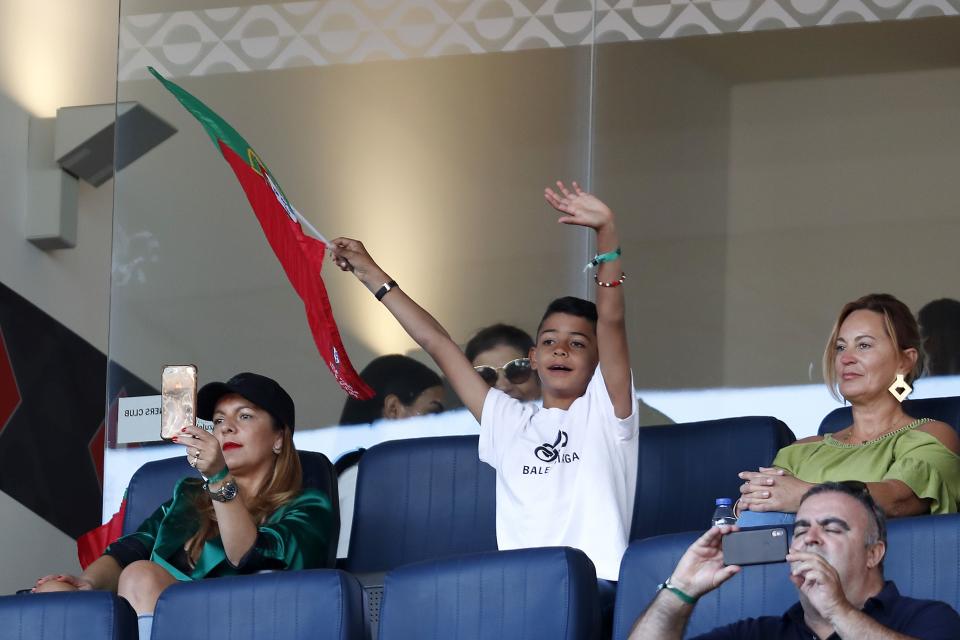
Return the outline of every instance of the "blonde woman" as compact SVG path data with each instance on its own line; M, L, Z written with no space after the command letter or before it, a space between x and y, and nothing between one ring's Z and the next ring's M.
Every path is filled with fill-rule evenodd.
M900 404L923 369L923 352L918 324L907 306L889 294L869 294L844 305L834 326L823 356L824 379L834 396L852 405L852 424L833 434L805 438L781 450L769 468L741 472L740 526L790 522L804 494L818 483L854 480L866 483L869 492L888 517L957 512L960 501L960 440L951 426L927 417L907 415Z

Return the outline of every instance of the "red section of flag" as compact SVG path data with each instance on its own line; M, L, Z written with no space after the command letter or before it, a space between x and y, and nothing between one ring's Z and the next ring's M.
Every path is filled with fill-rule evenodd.
M123 522L127 503L125 497L121 504L120 509L108 522L84 534L77 539L78 558L81 566L84 570L94 561L102 555L105 549L122 535Z
M2 330L0 330L0 435L2 433L20 404L22 398L17 383L16 378L6 345Z
M105 426L106 421L100 423L100 425L88 444L88 450L90 454L92 463L96 472L99 484L102 491L103 483L103 476L105 436Z
M267 171L262 166L259 173L252 168L246 159L239 156L224 142L220 141L221 151L237 177L272 248L293 287L304 303L312 336L321 355L342 388L353 397L366 400L374 396L374 392L358 375L348 359L335 323L326 290L320 275L324 260L325 244L305 234L296 218L284 205L279 194L270 184Z

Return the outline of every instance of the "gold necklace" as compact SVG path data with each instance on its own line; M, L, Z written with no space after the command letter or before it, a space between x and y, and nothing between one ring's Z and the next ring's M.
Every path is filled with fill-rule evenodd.
M844 443L853 445L864 444L878 440L894 433L908 429L922 423L929 422L930 418L922 418L913 421L899 428L895 427L888 431L884 432L872 439L863 439L859 442L851 442L853 433L853 426L851 425L848 432L842 435L841 438Z

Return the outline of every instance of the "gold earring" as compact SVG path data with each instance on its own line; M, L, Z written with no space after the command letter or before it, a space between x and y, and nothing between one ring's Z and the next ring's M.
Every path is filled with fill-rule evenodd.
M903 374L898 373L895 380L887 390L901 403L912 393L913 389L906 381Z

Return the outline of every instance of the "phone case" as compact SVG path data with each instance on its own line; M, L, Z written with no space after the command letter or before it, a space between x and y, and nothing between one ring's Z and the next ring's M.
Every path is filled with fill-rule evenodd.
M170 365L163 368L161 383L161 428L160 437L165 440L170 440L180 432L181 428L187 425L196 426L197 386L197 368L193 365Z
M788 552L788 537L786 529L782 527L778 527L734 532L725 535L722 540L722 548L725 565L748 565L781 562L785 562L785 557Z

